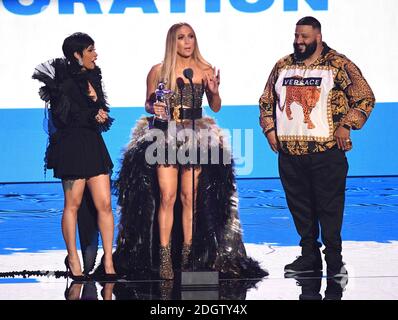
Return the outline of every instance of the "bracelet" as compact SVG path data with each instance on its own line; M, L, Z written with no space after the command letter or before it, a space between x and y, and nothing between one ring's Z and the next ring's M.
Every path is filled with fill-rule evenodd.
M263 130L263 134L266 136L268 136L266 135L272 131L275 131L275 127L273 127L266 130Z
M351 126L347 124L343 124L342 127L344 127L346 129L351 130Z

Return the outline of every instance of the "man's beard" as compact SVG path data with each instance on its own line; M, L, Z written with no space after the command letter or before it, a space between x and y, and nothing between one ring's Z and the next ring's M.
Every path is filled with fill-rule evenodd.
M299 48L299 45L296 43L293 44L294 48L294 54L296 59L300 61L302 61L307 59L315 52L317 48L317 44L316 40L311 43L307 45L305 45L305 49L304 52L301 52Z

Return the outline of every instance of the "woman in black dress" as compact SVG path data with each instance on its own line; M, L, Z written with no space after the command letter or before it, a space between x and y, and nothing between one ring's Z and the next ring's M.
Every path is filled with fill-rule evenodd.
M95 63L97 56L92 38L85 33L75 33L65 39L62 48L65 58L50 60L36 67L33 78L41 81L46 85L40 89L40 97L50 106L48 115L49 143L46 153L46 168L54 170L54 177L61 179L64 193L64 209L62 219L62 230L68 253L65 262L69 276L76 280L84 280L76 246L76 230L77 214L82 201L85 188L88 188L98 214L98 227L100 231L104 250L103 263L106 275L115 276L112 254L114 223L111 205L110 180L110 175L113 164L100 132L108 130L113 120L108 115L109 109L102 89L101 72Z

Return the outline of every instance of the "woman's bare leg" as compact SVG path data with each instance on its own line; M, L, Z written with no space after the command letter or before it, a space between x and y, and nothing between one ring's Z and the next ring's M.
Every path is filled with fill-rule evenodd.
M176 197L178 182L178 169L174 167L170 166L169 167L159 166L157 170L160 192L160 204L159 209L158 216L160 239L160 244L164 247L168 245L170 240L170 236L173 224L173 210Z
M193 220L192 211L192 169L184 169L181 175L181 200L183 208L182 219L184 238L184 244L191 244L192 240L192 218ZM195 202L196 200L197 189L198 183L198 177L201 171L201 168L195 168L194 178L195 180Z
M64 207L62 219L61 223L63 236L67 247L69 264L73 275L82 275L81 266L77 251L76 244L76 235L77 213L80 206L85 186L86 181L83 179L77 179L75 180L62 180L62 184L64 192Z
M109 274L115 274L112 257L112 253L114 232L114 221L111 204L110 178L108 174L102 174L88 179L87 182L93 201L98 213L98 224L102 239L104 251L104 264L105 272Z

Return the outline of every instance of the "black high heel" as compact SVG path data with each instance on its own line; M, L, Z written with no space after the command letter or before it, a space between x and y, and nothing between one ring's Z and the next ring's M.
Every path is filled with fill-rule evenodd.
M66 267L67 273L67 277L69 277L75 281L80 281L80 282L89 280L87 279L89 278L85 275L74 275L71 270L69 263L68 256L66 256L64 262Z
M104 256L102 256L101 261L102 266L103 264L104 273L100 276L101 280L101 281L108 282L115 281L119 279L119 275L118 277L117 273L106 273L105 268L104 260Z

